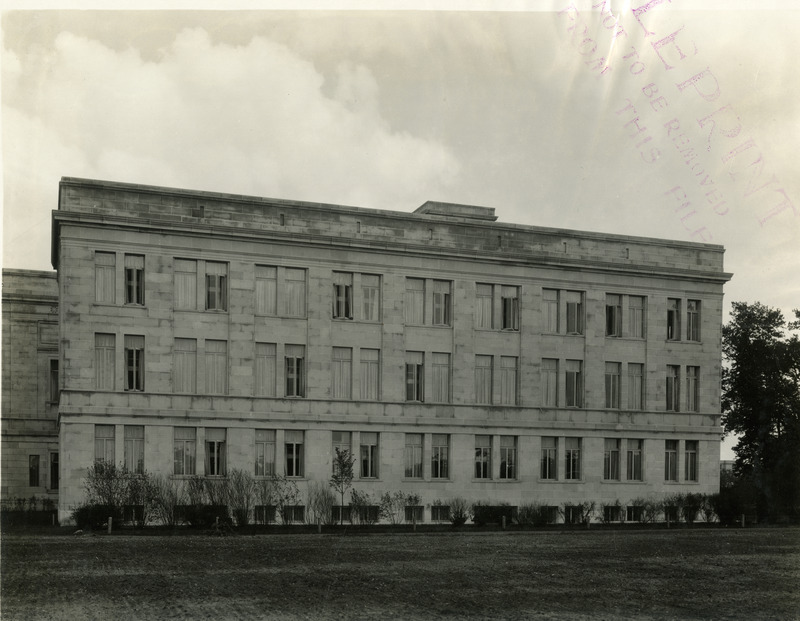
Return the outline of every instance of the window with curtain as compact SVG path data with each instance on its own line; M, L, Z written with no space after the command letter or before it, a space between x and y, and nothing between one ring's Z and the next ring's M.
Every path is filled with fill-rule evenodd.
M29 487L40 487L40 455L29 455Z
M688 412L695 412L699 411L699 383L700 367L696 366L686 366L686 395L687 401L686 403Z
M433 325L448 326L451 324L451 304L452 300L451 295L451 281L433 280Z
M360 432L360 439L361 478L376 478L379 476L378 467L379 461L378 446L378 433L372 432Z
M685 441L685 480L694 482L698 481L698 450L699 442L695 440Z
M290 397L305 397L305 345L285 345L285 377L286 389L285 396Z
M207 394L227 394L228 384L227 341L221 340L211 340L207 339L205 342L205 372L206 384L205 388Z
M226 473L226 451L225 447L226 441L226 430L222 428L207 428L205 431L205 470L206 476L224 476Z
M566 291L566 333L578 335L584 332L583 324L583 293L574 291Z
M620 476L620 439L606 438L604 442L604 472L603 476L604 480L619 480Z
M352 399L352 348L334 347L332 354L332 397L335 399Z
M424 323L424 297L425 283L424 279L412 278L406 278L406 285L404 303L405 324L416 325L420 325Z
M622 336L622 296L617 294L606 294L606 336L614 337L618 337Z
M332 472L335 474L337 470L337 449L340 455L344 455L345 451L348 458L353 458L352 441L352 434L348 431L332 431L332 449L331 453L332 459Z
M687 340L694 341L700 341L700 300L687 300Z
M581 438L565 438L565 480L579 480L581 477Z
M479 404L492 404L493 389L493 357L490 355L475 355L475 402Z
M620 406L621 368L621 363L615 362L605 362L605 408L618 409Z
M680 336L681 332L680 328L681 318L681 299L668 298L667 303L667 340L680 340Z
M261 477L272 476L275 474L275 459L276 439L274 430L263 430L259 429L255 431L255 476Z
M477 283L476 288L476 328L483 329L493 329L493 285L489 284Z
M96 303L110 304L114 304L116 300L116 255L112 252L101 252L97 251L95 254L95 298Z
M353 319L353 273L333 272L333 303L332 316L336 319Z
M475 435L475 463L474 478L479 479L491 479L491 436L487 435Z
M361 279L362 313L362 321L380 321L380 276L376 275L362 274Z
M209 261L205 263L206 269L205 281L206 283L206 310L227 311L228 305L227 301L228 291L228 267L227 263Z
M554 289L543 289L543 310L544 332L554 334L559 332L559 291Z
M59 378L59 361L56 359L49 359L49 374L48 401L50 403L58 404L60 395Z
M558 359L542 359L541 372L542 396L542 404L546 407L558 407Z
M269 266L255 265L255 311L257 315L277 315L277 268Z
M666 411L679 411L680 395L680 365L667 365L666 386Z
M644 406L644 365L640 363L628 363L627 367L628 371L628 409L642 409Z
M379 363L380 351L376 349L360 349L360 400L379 400Z
M583 407L583 389L582 366L582 361L574 360L567 360L565 364L565 405L568 407Z
M449 435L445 434L433 434L431 442L431 477L434 479L445 479L449 478Z
M424 356L423 352L406 352L405 361L406 389L406 401L416 401L420 402L424 401Z
M108 391L114 390L115 384L115 334L95 333L95 368L96 386L97 390Z
M405 436L405 467L404 476L407 478L422 478L423 439L423 435L416 433L407 433Z
M126 372L125 377L125 391L144 391L144 349L145 343L144 336L132 335L124 335L124 341Z
M276 344L272 343L256 343L255 372L255 386L256 396L265 397L276 397Z
M665 440L665 481L678 481L678 440Z
M627 480L638 481L643 480L643 440L639 439L628 439L626 451L627 473Z
M286 268L284 276L284 285L286 293L285 298L287 316L302 317L306 317L306 269Z
M629 296L628 300L629 336L633 338L644 338L645 334L645 302L644 297L638 296Z
M514 436L500 436L500 479L515 479L517 475L517 438Z
M197 260L175 259L174 265L175 307L176 310L196 310L197 306Z
M142 305L145 303L144 290L144 256L140 255L125 254L124 259L125 289L125 304L134 305Z
M540 478L546 480L557 480L557 447L558 439L555 437L541 437L541 467Z
M197 370L196 365L197 347L197 343L196 339L183 338L175 338L173 355L174 359L173 376L173 388L176 393L197 393L196 384Z
M502 330L519 330L519 288L515 286L501 286Z
M195 475L196 451L196 429L192 427L174 427L174 475Z
M144 474L144 426L135 425L137 426L126 425L124 428L124 463L127 470L133 473L140 474Z
M432 356L433 401L440 403L450 403L450 353L433 353Z
M518 358L511 356L501 356L500 361L500 402L504 405L515 405L518 403L517 390Z
M95 461L102 461L111 464L115 464L115 425L95 425Z

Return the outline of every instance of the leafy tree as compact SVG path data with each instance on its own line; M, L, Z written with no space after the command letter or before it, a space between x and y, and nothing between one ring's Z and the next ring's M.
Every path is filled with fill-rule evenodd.
M734 449L736 456L735 470L737 475L750 478L759 492L758 509L760 518L776 519L782 517L797 519L800 515L800 339L790 332L800 329L800 311L795 310L796 321L787 324L781 312L758 303L751 304L734 302L731 321L723 327L722 351L725 362L722 375L722 406L724 432L740 435L739 443Z
M350 451L336 447L333 468L333 474L330 480L329 484L340 496L341 501L340 508L340 524L343 524L343 517L344 497L348 489L352 486L352 482L354 477L354 469L355 457L351 456Z

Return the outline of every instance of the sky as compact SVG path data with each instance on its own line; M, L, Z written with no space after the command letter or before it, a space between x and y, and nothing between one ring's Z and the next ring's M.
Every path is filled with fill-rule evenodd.
M789 315L800 303L800 180L794 159L800 140L800 67L794 59L800 12L777 2L753 11L746 3L679 0L508 2L512 10L497 12L485 1L377 4L387 10L359 10L333 1L324 11L307 2L300 11L262 2L225 3L242 10L196 10L197 2L159 2L182 10L151 10L95 10L97 6L31 1L23 5L6 2L1 16L3 267L50 270L50 223L62 175L411 212L429 199L494 207L499 221L719 244L725 246L725 268L734 278L725 286L726 314L731 301L760 301Z

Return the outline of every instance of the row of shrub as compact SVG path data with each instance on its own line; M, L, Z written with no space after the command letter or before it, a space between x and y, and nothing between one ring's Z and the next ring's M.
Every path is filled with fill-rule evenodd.
M0 523L3 527L16 526L34 526L53 525L56 520L56 506L54 500L48 497L38 497L34 495L30 497L12 497L4 500L0 506Z

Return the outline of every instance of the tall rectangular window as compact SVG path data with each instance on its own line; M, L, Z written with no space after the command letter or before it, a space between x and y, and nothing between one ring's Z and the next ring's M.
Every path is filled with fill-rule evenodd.
M285 472L286 476L291 477L302 477L304 470L304 432L301 430L287 430L285 433L285 457L286 461Z
M29 455L29 487L40 487L40 455Z
M627 480L632 481L643 481L643 440L639 439L627 439Z
M681 302L679 299L669 298L667 301L667 340L680 340L680 336L681 332L680 328Z
M617 294L606 294L606 336L614 337L618 337L622 336L622 296Z
M680 366L676 365L667 365L666 388L666 411L679 411L680 397Z
M226 473L226 430L222 428L207 428L205 431L205 472L206 476L224 476Z
M272 316L277 315L277 268L269 266L255 265L255 311L256 315L268 315Z
M700 367L696 366L686 366L686 411L691 412L695 412L699 411L699 383Z
M106 462L110 464L115 464L115 425L95 425L95 461L99 461Z
M114 390L115 382L115 335L111 334L95 333L95 366L96 386L97 390L108 391Z
M492 394L493 376L492 369L493 357L489 355L475 355L475 402L479 404L492 404Z
M352 434L348 431L332 431L332 471L335 475L337 471L337 450L339 455L345 456L349 458L353 458L352 441Z
M305 397L305 345L285 345L285 382L286 386L285 397Z
M352 399L352 348L334 347L332 355L332 397L335 399Z
M449 436L446 434L433 434L431 442L431 479L447 479L449 476Z
M375 275L361 274L361 281L362 311L362 320L374 322L380 321L380 303L381 299L380 292L380 276Z
M542 405L546 407L558 407L558 359L542 359L541 372Z
M578 335L583 334L584 330L583 323L584 323L583 306L583 293L574 291L566 291L566 333Z
M405 436L405 467L404 476L407 478L422 478L423 440L422 434L414 433L407 433Z
M514 356L500 356L500 403L503 405L514 405L518 404L517 393L518 358Z
M333 304L332 315L334 319L353 319L353 273L333 272Z
M616 439L606 438L604 450L604 472L603 476L604 480L619 480L620 476L620 440Z
M424 401L424 356L423 352L406 352L405 372L406 380L406 401L415 401L420 402Z
M256 396L263 397L276 397L276 373L277 369L276 358L276 343L256 343L255 360L255 388Z
M360 349L360 400L371 400L375 401L379 400L379 386L380 350L374 349Z
M629 336L633 338L645 338L645 304L644 297L638 296L629 296L628 301L628 314Z
M451 313L452 309L451 304L451 281L433 280L433 325L448 326L451 324Z
M124 341L126 372L125 377L125 391L144 391L144 336L132 335L124 335Z
M296 317L306 317L306 269L286 268L284 273L286 315Z
M621 363L617 362L605 362L605 408L618 409L620 406L621 368Z
M227 311L228 305L227 301L228 289L228 267L227 263L208 261L206 264L206 274L205 278L206 290L206 310Z
M487 435L475 435L475 479L491 479L491 436Z
M48 394L48 402L57 404L59 401L60 392L59 383L59 361L56 359L49 359Z
M276 439L274 430L260 430L255 430L255 476L260 477L271 476L275 475L275 457Z
M519 288L515 286L501 286L502 330L519 330Z
M567 360L565 364L565 403L566 407L583 407L583 389L582 366L582 361L576 360Z
M378 470L379 456L378 433L372 432L360 432L360 442L361 478L377 478L379 475Z
M628 363L627 367L628 375L628 409L640 410L644 408L644 365L640 363Z
M557 480L557 447L558 439L555 437L541 437L541 459L540 478L544 480Z
M581 438L565 438L565 480L579 480L581 477Z
M125 254L124 258L125 288L125 304L132 305L144 305L145 301L144 290L144 256L140 255Z
M499 479L517 479L517 438L514 436L500 436L500 470Z
M481 329L493 329L493 285L487 284L477 283L476 288L476 328Z
M559 332L559 291L554 289L543 289L543 326L544 332L554 334Z
M50 462L49 466L50 472L50 484L49 489L54 490L59 490L59 452L51 452L49 456L50 458Z
M433 402L442 403L450 403L450 353L433 353L432 358L432 380L433 378L432 396Z
M700 341L700 308L701 302L698 300L687 300L687 340L692 341Z
M685 441L685 480L688 481L694 482L698 481L698 441Z
M411 325L420 325L424 323L424 299L425 283L424 279L412 278L406 278L406 285L404 303L404 307L405 323Z
M228 384L227 341L221 340L205 340L205 376L206 382L205 389L208 394L227 394Z
M124 463L127 470L132 473L139 474L144 474L144 426L138 425L125 425L124 430Z
M115 253L109 252L95 252L95 300L97 303L110 304L114 304L116 300L116 257Z
M174 475L180 475L187 476L195 474L196 457L196 429L192 427L174 427Z
M197 344L196 339L182 338L175 338L173 355L174 359L173 374L173 388L176 393L196 393L196 384L197 370L196 366Z
M678 481L678 440L665 440L665 481Z
M174 302L176 310L197 310L197 260L175 259L174 266L174 275L175 297Z

